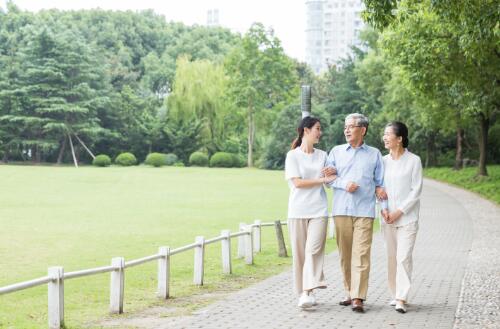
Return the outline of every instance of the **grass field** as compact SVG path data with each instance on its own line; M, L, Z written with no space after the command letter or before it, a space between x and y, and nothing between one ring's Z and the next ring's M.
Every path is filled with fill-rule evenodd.
M195 236L202 235L208 238L218 236L223 228L236 231L240 222L252 223L256 218L267 222L286 218L288 190L281 171L269 171L246 169L177 168L172 167L156 168L143 167L117 168L22 166L1 165L0 173L0 286L44 276L49 266L62 265L66 272L111 264L111 257L122 256L129 260L155 254L159 246L179 247L194 242ZM172 256L171 301L162 301L156 298L156 262L126 269L124 311L129 314L163 303L175 303L180 297L216 291L233 290L284 270L291 262L290 258L278 258L273 227L263 229L263 252L255 256L255 265L249 266L233 258L233 275L221 275L220 244L209 245L206 250L205 285L200 288L192 285L193 251ZM65 322L67 328L98 328L100 319L108 317L109 291L109 273L65 281ZM45 285L35 288L0 296L0 328L47 328L47 289ZM333 250L334 242L329 240L327 250ZM236 239L233 239L233 254L236 250Z
M485 177L477 177L477 168L473 167L463 169L459 171L452 170L451 168L433 168L425 169L424 175L430 178L456 185L477 193L499 204L500 204L500 165L487 166L489 176Z

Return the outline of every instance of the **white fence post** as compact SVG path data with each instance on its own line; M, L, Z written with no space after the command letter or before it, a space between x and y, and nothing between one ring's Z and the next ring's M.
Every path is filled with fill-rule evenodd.
M260 252L261 250L261 220L255 220L254 222L255 226L253 228L253 239L254 251L256 252Z
M222 261L223 274L231 274L232 272L231 251L231 242L230 231L228 230L225 230L221 231L221 236L225 237L221 241Z
M203 236L197 236L195 240L195 241L198 245L195 247L194 252L194 284L199 285L203 285L204 269L204 254L205 240Z
M110 295L110 312L119 314L123 313L124 287L124 269L125 261L123 257L117 257L112 259L111 265L118 268L111 272Z
M59 329L64 326L64 272L63 267L49 267L48 270L48 276L54 279L48 283L48 321L50 329Z
M253 264L253 249L252 228L251 226L247 226L245 230L248 234L244 234L245 242L245 260L246 264Z
M335 228L334 217L332 216L330 217L328 217L328 224L329 228L328 231L329 237L333 239L335 236Z
M237 258L243 258L245 255L245 237L243 236L238 236L238 245ZM246 227L246 224L244 223L240 223L239 226L239 231L244 231Z
M158 297L165 299L169 298L169 294L170 272L170 247L159 247L159 254L161 257L158 261Z

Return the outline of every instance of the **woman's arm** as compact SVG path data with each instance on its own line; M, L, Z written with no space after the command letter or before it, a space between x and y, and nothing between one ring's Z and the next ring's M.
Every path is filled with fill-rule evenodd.
M335 180L336 176L334 175L330 175L332 176L323 177L315 179L304 179L296 177L290 179L296 188L309 188L314 187L318 185L327 184Z

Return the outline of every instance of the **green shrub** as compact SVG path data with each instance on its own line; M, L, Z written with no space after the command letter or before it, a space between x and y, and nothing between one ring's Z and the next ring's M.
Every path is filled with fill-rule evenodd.
M111 165L111 158L107 155L103 154L99 154L101 155L98 155L94 158L92 163L94 166L103 167L107 167Z
M231 154L231 155L233 159L233 166L236 167L240 168L245 167L247 166L247 162L246 158L242 155L238 154Z
M236 166L235 165L234 159L234 155L230 153L224 152L216 152L210 159L210 166L213 167L224 167L228 168Z
M115 160L115 164L117 164L123 166L130 166L135 165L137 164L137 160L134 154L133 154L129 152L125 152L118 155Z
M175 165L176 162L178 162L178 158L176 154L172 153L169 153L165 155L165 163L168 167L169 166Z
M145 164L156 167L160 167L166 165L166 155L161 153L151 153L149 154L148 154L145 160Z
M173 166L178 167L185 167L185 164L183 162L179 161L177 163L176 161L173 165Z
M189 158L189 164L192 166L199 166L204 167L208 166L209 160L208 161L208 157L205 153L199 152L198 151L192 153Z

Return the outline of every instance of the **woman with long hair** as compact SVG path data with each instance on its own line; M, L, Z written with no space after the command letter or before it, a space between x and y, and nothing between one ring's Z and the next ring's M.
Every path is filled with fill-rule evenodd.
M385 129L383 139L385 148L389 150L389 154L383 157L384 165L384 184L388 199L382 203L382 215L384 219L382 226L382 231L385 241L388 260L388 280L389 288L392 298L390 305L395 307L395 310L401 313L406 313L407 302L411 284L412 267L413 267L412 255L418 229L421 190L423 181L421 160L418 156L410 152L407 148L409 143L407 126L403 123L395 121L388 124Z
M327 288L324 279L323 268L328 214L326 193L322 185L331 182L337 177L333 175L325 177L323 173L327 159L327 153L313 147L318 143L321 136L321 125L319 119L311 117L305 117L301 121L297 130L298 135L293 142L290 150L287 154L285 164L285 177L288 182L290 190L288 209L288 225L293 257L293 274L295 291L299 296L298 307L307 308L317 304L312 290L319 288Z

